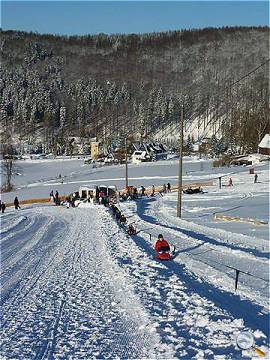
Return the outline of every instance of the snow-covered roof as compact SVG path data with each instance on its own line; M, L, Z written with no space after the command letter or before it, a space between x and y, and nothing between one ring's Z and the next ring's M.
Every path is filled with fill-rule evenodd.
M270 149L270 134L266 134L259 144L258 146L261 148L265 148Z
M82 185L81 187L80 185L79 191L84 190L95 190L96 186L97 185Z

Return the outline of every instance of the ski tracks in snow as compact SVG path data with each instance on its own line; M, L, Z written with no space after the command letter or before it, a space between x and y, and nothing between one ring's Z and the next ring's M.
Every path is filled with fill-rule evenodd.
M129 288L129 284L120 268L110 257L106 249L104 236L100 231L97 209L68 209L49 207L42 210L33 210L34 223L38 221L36 215L41 211L43 216L47 217L46 230L36 231L28 231L29 251L22 256L18 240L17 253L17 261L14 272L18 272L18 283L4 282L3 287L5 296L2 300L3 317L2 321L1 354L4 358L29 359L49 359L126 358L149 358L154 356L160 338L153 328L149 329L143 325L149 323L148 316L137 297ZM59 217L62 223L58 229L55 225ZM9 266L6 271L12 276L12 266ZM28 261L21 261L25 256ZM40 245L35 250L35 244Z
M111 255L133 280L133 288L140 298L145 308L151 316L151 323L145 326L155 327L162 340L159 349L161 358L176 358L189 359L197 357L211 359L218 355L223 355L227 358L234 359L240 357L240 353L235 347L235 335L245 328L242 319L233 318L225 311L218 307L210 300L198 294L195 288L188 284L184 269L180 273L158 261L154 260L154 253L151 249L151 244L147 249L138 236L128 237L116 224L110 227L102 226L108 240L107 247L110 251ZM108 214L104 213L102 224L109 224ZM182 275L185 280L181 281Z
M67 209L60 207L49 206L29 209L27 213L27 221L19 222L13 217L14 231L11 225L5 226L3 254L4 260L1 273L3 279L1 353L2 357L8 359L118 359L168 359L177 358L186 359L197 358L216 359L219 355L224 359L232 359L243 358L241 352L235 348L235 336L242 330L247 329L242 319L225 310L223 306L224 296L215 296L214 287L209 287L187 271L184 265L177 262L162 263L155 260L152 245L141 233L133 237L127 236L125 229L119 227L108 210L102 207ZM257 338L264 337L261 332L257 330ZM149 227L149 223L144 222L144 227ZM220 306L212 299L220 301Z

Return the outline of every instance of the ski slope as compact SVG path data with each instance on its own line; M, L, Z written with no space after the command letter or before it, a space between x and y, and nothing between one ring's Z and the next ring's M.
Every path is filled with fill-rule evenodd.
M151 225L153 234L162 232L177 243L178 252L174 262L157 262L154 257L152 245L148 234L142 231L134 237L127 236L125 229L120 227L106 208L98 206L70 209L51 205L26 207L20 211L9 210L2 217L1 236L2 322L1 345L1 357L7 359L99 359L110 358L133 359L168 359L177 358L234 359L251 358L251 352L242 352L236 347L235 337L240 331L248 330L252 331L260 348L266 350L267 330L266 291L260 283L241 285L239 294L233 294L233 280L227 272L188 257L191 253L203 250L209 245L187 230L170 228L165 218L159 218L159 224L154 223L158 216L159 199L147 199L142 201L124 203L121 207L128 217L128 222L137 221L138 228L145 229ZM245 251L253 249L238 245L238 249L232 249L223 243L224 237L220 237L214 245L218 251L215 259L221 254L226 259L246 263L247 268L256 266L258 272L263 273L267 266L267 254Z
M268 353L269 323L269 226L242 222L215 220L215 214L233 216L265 222L269 220L269 170L267 165L258 164L255 171L259 176L259 183L254 184L248 168L212 168L209 161L185 158L184 163L184 182L214 180L214 185L206 188L204 194L183 195L183 220L175 218L177 193L121 203L120 207L130 223L134 223L139 233L131 237L117 224L110 211L100 206L70 209L48 205L23 206L18 212L9 207L1 217L1 304L2 308L1 329L1 359L102 359L109 358L132 359L248 359L255 356L253 351L239 351L235 341L236 335L245 330L252 331L257 346ZM75 191L82 184L116 184L120 189L124 184L124 166L91 169L80 160L69 160L36 161L22 162L23 170L16 178L16 191L0 195L5 202L13 201L15 195L19 195L19 200L44 197L53 189L63 194ZM129 166L130 184L148 186L177 181L177 160ZM159 232L177 247L176 258L170 262L156 262L153 246ZM233 179L233 187L218 188L217 176L223 176L222 181L225 186L230 175ZM238 288L235 293L235 272L233 268L241 269ZM63 184L57 177L58 172L64 176Z
M125 276L125 272L117 264L106 243L110 239L102 235L102 228L96 209L71 211L53 207L39 207L22 211L23 215L8 213L3 219L1 247L2 261L1 273L2 283L2 306L3 316L2 320L1 353L4 358L42 359L63 358L70 356L74 358L106 358L110 357L131 358L152 357L159 342L159 337L139 299L132 289L132 285ZM106 216L101 209L97 212Z

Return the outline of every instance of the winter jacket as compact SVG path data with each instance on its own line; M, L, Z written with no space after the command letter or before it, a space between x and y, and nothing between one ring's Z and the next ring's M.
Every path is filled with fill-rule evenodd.
M169 251L170 249L169 243L164 239L160 240L157 240L157 241L155 245L155 249L157 252L164 251Z

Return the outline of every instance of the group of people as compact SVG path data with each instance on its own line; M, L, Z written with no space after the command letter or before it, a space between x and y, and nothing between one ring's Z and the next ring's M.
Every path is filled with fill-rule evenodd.
M171 191L171 184L169 183L165 184L163 184L162 188L163 189L159 191L159 194L162 196L163 193L170 193ZM153 196L151 197L155 196L156 191L155 186L156 185L152 185L152 188L150 196Z
M55 194L53 190L50 193L50 201L55 203L55 205L60 205L61 202L58 191L56 190Z
M131 200L135 200L141 198L145 197L143 196L148 196L146 192L146 188L143 185L138 188L137 188L134 186L129 186L127 190L121 195L120 196L120 200L122 201ZM167 193L171 192L171 184L169 183L165 184L163 184L162 190L158 192L162 195L162 193ZM155 185L152 185L151 190L150 196L153 197L157 193Z
M122 214L120 210L116 205L111 203L110 205L110 209L111 209L113 214L118 222L122 225L126 225L127 221L127 220L124 214ZM129 224L127 230L127 231L129 235L133 235L136 234L136 230L133 224Z
M233 186L233 182L232 177L229 177L228 181L228 185L229 187ZM256 172L254 175L254 183L258 183L258 175Z
M93 191L90 191L87 197L87 202L94 204L98 204L106 206L109 206L109 203L112 202L113 198L114 197L110 196L107 192L105 192L103 188L97 186L95 196Z
M127 220L125 216L121 212L119 208L114 204L110 204L110 209L111 207L112 212L116 219L121 225L125 225L127 222Z
M172 248L172 252L170 246L167 240L165 240L162 234L159 234L156 242L154 247L156 252L156 258L159 260L170 260L174 257L175 247ZM127 221L126 217L122 214L119 208L114 204L110 203L110 208L118 223L119 221L120 225L126 225ZM131 235L136 235L137 233L135 226L131 223L127 226L127 231L128 235L133 236Z
M17 196L16 196L13 203L16 210L21 209L19 201ZM6 205L1 199L0 202L0 210L3 215L6 209Z
M145 195L145 189L142 185L141 190L141 191L140 195L138 189L134 186L129 186L123 194L118 193L121 195L119 197L121 201L131 200L135 200L139 198L139 194L141 197Z
M170 246L167 240L165 240L162 234L159 234L157 240L155 244L155 251L159 254L167 254L171 251ZM127 221L126 217L122 214L119 208L115 205L114 204L110 204L110 208L117 221L122 225L126 225ZM132 223L128 225L127 231L130 236L135 235L136 233L136 229Z
M171 191L171 184L168 182L167 184L163 184L163 191L162 189L163 193L170 193Z

